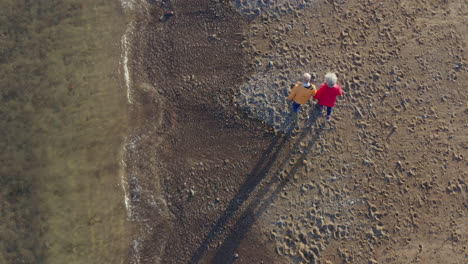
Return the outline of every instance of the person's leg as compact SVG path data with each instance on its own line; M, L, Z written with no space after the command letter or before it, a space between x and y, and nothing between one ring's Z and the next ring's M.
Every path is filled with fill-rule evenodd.
M332 108L333 107L327 107L327 121L330 121L331 120Z
M293 102L292 109L293 107L293 112L296 113L297 113L301 105L295 102Z
M315 111L317 111L317 114L321 114L323 110L323 106L318 103L316 103Z
M298 111L301 105L295 102L293 102L292 107L292 112L293 112L292 114L294 121L297 121L298 117Z

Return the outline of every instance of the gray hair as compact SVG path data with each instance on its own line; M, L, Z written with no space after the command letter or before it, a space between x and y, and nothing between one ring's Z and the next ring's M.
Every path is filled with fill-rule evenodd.
M311 74L307 73L304 73L303 76L303 80L305 83L309 83L311 79Z
M334 87L336 85L337 81L337 77L335 73L333 72L328 72L325 76L325 81L327 85L327 86L332 87Z

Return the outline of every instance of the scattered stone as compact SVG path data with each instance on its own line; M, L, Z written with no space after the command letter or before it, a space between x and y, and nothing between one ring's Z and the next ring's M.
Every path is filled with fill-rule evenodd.
M193 189L189 189L189 198L191 198L195 195L195 191Z

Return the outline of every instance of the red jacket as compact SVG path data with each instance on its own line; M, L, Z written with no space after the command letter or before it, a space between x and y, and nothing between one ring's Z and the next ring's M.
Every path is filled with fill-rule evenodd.
M329 107L333 107L335 104L337 96L341 96L343 93L341 88L337 83L334 87L330 87L325 83L323 83L320 87L316 94L313 98L317 99L319 104L323 106Z

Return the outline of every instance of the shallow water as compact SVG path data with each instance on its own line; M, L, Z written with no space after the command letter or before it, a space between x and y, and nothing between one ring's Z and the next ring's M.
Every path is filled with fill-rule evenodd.
M2 0L0 4L0 122L1 126L0 193L0 263L120 263L125 261L129 243L127 219L120 176L121 148L127 128L127 90L122 72L121 41L127 23L121 2L100 0Z

